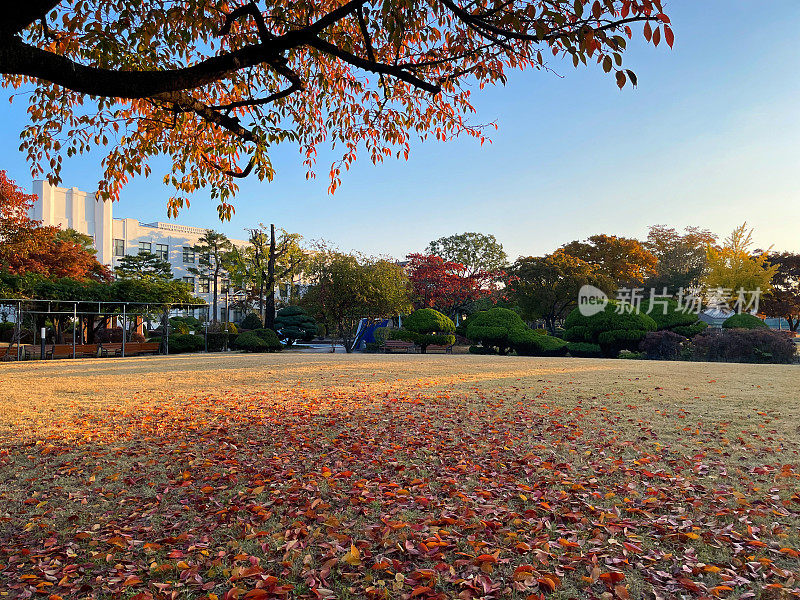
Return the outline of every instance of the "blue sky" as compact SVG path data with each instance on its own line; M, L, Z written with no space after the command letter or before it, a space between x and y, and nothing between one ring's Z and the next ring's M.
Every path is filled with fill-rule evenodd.
M633 44L626 55L626 65L638 73L639 87L622 91L599 69L554 65L562 77L535 71L515 74L507 85L476 93L477 122L497 121L499 129L482 148L475 140L416 143L409 160L374 165L365 157L344 178L334 197L326 193L329 157L321 155L317 180L307 183L298 151L286 145L271 156L278 172L273 184L244 180L232 222L221 223L207 192L198 193L176 221L182 224L213 227L237 238L252 223L271 222L312 239L324 238L343 249L396 256L422 250L431 239L465 231L493 233L512 256L544 254L567 242L599 233L644 237L648 224L699 225L724 235L745 220L756 229L755 240L759 246L800 251L800 51L795 32L800 20L800 1L790 0L671 0L666 4L677 36L674 49ZM160 182L166 163L154 163L154 176L134 180L123 191L114 216L166 221L167 190ZM30 182L29 167L16 147L26 110L23 98L9 106L5 90L0 97L0 166L26 188ZM101 174L99 152L65 161L62 185L93 191Z

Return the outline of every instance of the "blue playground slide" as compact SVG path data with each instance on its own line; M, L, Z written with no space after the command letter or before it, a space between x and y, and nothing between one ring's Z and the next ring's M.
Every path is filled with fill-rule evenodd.
M371 319L364 318L360 320L355 339L354 348L359 349L363 343L375 343L374 333L377 328L384 327L388 327L391 321L387 319L371 323Z

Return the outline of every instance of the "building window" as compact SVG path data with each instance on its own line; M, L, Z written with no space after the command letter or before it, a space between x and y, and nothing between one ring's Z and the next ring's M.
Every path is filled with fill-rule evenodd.
M211 289L211 282L209 278L205 277L201 277L199 280L199 293L206 294L210 293Z
M183 263L194 264L195 262L195 252L193 248L189 247L183 247Z
M161 260L168 261L168 251L169 247L165 244L156 244L156 249L155 253Z
M125 241L121 239L114 239L114 257L121 257L125 255Z
M139 254L146 253L150 253L152 250L152 246L151 242L139 242Z
M195 290L195 278L193 277L183 277L183 282L189 284L190 290L191 290L193 294Z

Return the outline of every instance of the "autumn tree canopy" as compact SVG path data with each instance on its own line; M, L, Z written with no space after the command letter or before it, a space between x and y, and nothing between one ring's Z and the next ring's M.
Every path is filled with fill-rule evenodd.
M531 0L518 2L445 0L273 0L242 2L227 0L143 0L139 2L31 0L5 6L0 24L0 73L3 85L28 93L30 124L22 131L22 144L36 176L44 174L57 184L62 159L101 146L108 148L98 186L100 197L114 199L131 176L151 173L149 162L155 155L169 156L174 163L163 179L175 189L169 208L174 215L193 191L206 186L218 201L221 216L230 216L237 178L252 174L264 181L274 176L269 149L284 142L298 145L311 177L319 145L333 143L342 158L330 167L331 191L337 187L341 170L350 166L359 150L367 152L373 162L409 154L411 136L444 140L463 134L483 138L484 128L470 123L473 89L506 80L510 71L524 69L552 70L565 57L575 65L593 63L614 76L619 87L637 80L623 65L623 54L635 31L642 31L647 42L672 44L674 37L660 0Z

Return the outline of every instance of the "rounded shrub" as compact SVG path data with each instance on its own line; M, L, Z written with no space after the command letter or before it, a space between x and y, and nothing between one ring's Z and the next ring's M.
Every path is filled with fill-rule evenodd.
M733 315L725 320L721 326L725 329L768 329L769 327L764 321L753 315L748 313L739 313Z
M268 346L266 351L271 352L280 351L283 347L277 336L276 332L270 329L265 329L261 329L253 330L252 333L260 338ZM237 344L239 343L239 339L242 334L237 337Z
M506 354L511 345L510 336L513 330L527 329L527 325L517 313L509 309L496 307L485 311L477 312L469 317L465 330L466 336L469 340L477 342L486 347L495 347L500 354Z
M602 356L602 348L597 344L582 342L567 342L567 349L570 355L574 357L585 358L596 358Z
M260 316L254 312L249 312L240 323L240 328L243 330L252 330L259 329L263 328L263 323Z
M680 309L677 301L673 299L667 299L663 302L659 301L652 302L648 298L640 304L640 312L646 314L655 321L658 331L672 331L683 337L691 338L705 330L708 324L700 320L697 313L685 311Z
M603 311L590 316L585 316L576 308L565 318L565 340L572 342L586 342L599 345L604 356L611 357L617 357L622 350L637 351L639 344L648 332L657 330L656 322L649 316L640 312L618 312L618 305L612 301L607 304Z
M100 330L95 334L95 340L99 343L122 343L123 333L122 327L114 327ZM145 340L144 335L134 332L129 334L128 341L133 342L144 342Z
M278 311L275 320L275 327L281 338L283 338L287 346L292 344L297 340L311 341L315 336L317 332L317 324L315 319L309 315L300 306L288 306Z
M509 340L514 351L520 356L563 356L567 354L567 342L561 339L541 333L529 328L520 328L512 330Z
M688 347L689 340L687 338L669 330L660 330L662 331L648 332L640 343L640 350L645 353L646 357L653 360L678 360L682 358L684 350Z
M236 347L247 352L268 352L268 343L255 333L256 329L251 331L246 331L242 333L237 337L236 343Z
M413 342L419 346L421 353L425 353L428 345L436 345L449 346L455 343L454 333L456 328L452 320L440 312L430 308L417 310L403 320L403 328L400 334L404 340Z

